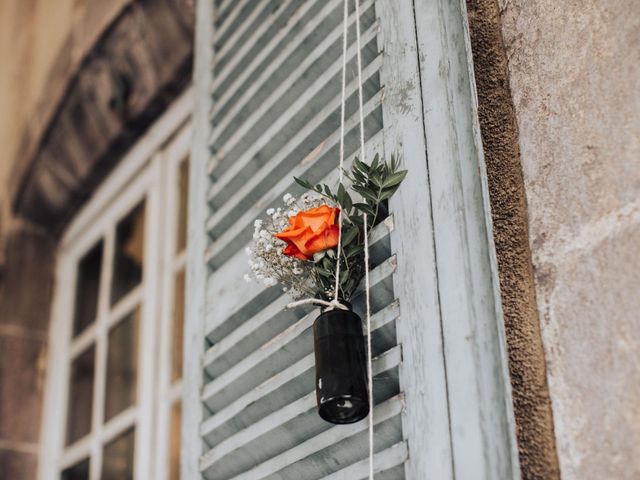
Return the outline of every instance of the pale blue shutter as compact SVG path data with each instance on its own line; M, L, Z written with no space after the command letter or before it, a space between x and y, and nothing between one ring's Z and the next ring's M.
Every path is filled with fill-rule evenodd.
M322 421L315 411L312 324L318 312L310 308L284 309L289 300L278 287L266 288L242 280L248 269L244 250L251 240L254 220L286 193L301 193L292 176L330 184L337 182L343 0L267 1L199 0L196 58L196 108L190 210L183 444L183 476L190 479L358 479L367 477L367 422L336 427ZM453 98L450 112L425 110L427 90L421 79L444 91L434 96L436 100L470 84L468 74L456 72L463 87L451 87L446 63L441 67L443 86L427 75L418 54L422 28L416 28L416 14L432 20L457 12L452 22L464 33L460 12L442 0L430 13L414 8L413 2L361 1L365 133L367 154L400 152L410 173L391 205L392 215L376 227L372 244L372 280L376 466L378 478L454 478L468 455L480 479L510 478L517 471L499 317L481 181L476 177L459 195L473 194L466 205L455 204L458 192L432 199L435 175L449 182L446 165L465 169L480 157L463 141L478 141L468 124L457 130L458 103ZM354 17L351 1L347 75L346 136L347 164L359 148ZM433 149L443 145L442 169L427 161L430 138L440 128ZM454 285L439 270L448 266L460 276ZM462 225L466 240L457 242L455 227ZM447 45L432 49L435 55L449 54ZM476 215L471 223L463 224L466 209ZM449 228L446 240L437 233L440 224ZM355 298L355 309L363 312L362 298ZM436 33L451 35L442 23ZM442 277L450 291L442 292ZM466 149L460 156L456 141Z

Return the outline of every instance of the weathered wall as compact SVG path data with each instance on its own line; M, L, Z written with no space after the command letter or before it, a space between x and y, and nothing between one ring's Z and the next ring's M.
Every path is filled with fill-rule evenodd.
M47 122L68 80L79 63L104 29L130 0L101 1L96 0L1 0L0 5L0 119L0 143L3 147L0 156L0 203L5 203L2 197L17 152L27 128L34 128L30 123L38 124Z
M15 480L31 480L36 477L37 459L43 389L55 243L55 239L42 230L10 216L9 184L16 181L12 174L20 145L27 131L35 132L44 127L52 115L69 79L95 40L128 1L72 0L1 0L0 5L0 142L2 149L0 156L0 477Z
M529 241L526 202L520 155L516 120L509 83L506 52L502 36L498 0L467 0L470 35L478 99L478 112L487 172L505 328L520 465L523 480L558 480L559 472L544 353L542 343Z
M629 0L576 0L561 2L550 0L500 0L502 26L517 121L526 196L536 292L546 358L561 475L565 479L640 479L640 334L640 99L640 2Z

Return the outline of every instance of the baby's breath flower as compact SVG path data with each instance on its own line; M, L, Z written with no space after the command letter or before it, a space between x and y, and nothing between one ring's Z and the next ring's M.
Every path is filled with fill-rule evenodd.
M270 208L266 210L267 215L272 215L274 214L276 210L274 208Z

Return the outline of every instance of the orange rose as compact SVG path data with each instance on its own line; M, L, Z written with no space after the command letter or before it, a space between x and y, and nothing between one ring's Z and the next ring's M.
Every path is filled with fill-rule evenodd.
M338 246L339 228L336 224L339 209L330 207L325 205L302 212L289 218L290 226L274 236L288 243L282 252L286 255L291 256L304 260L312 260L313 254Z

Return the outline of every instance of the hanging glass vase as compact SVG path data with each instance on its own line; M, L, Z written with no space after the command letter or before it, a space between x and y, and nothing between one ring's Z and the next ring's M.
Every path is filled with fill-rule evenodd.
M316 394L319 416L327 421L336 424L347 424L356 422L366 417L369 411L367 383L366 352L361 318L351 310L332 309L322 312L315 321L313 326L315 355L316 383Z

